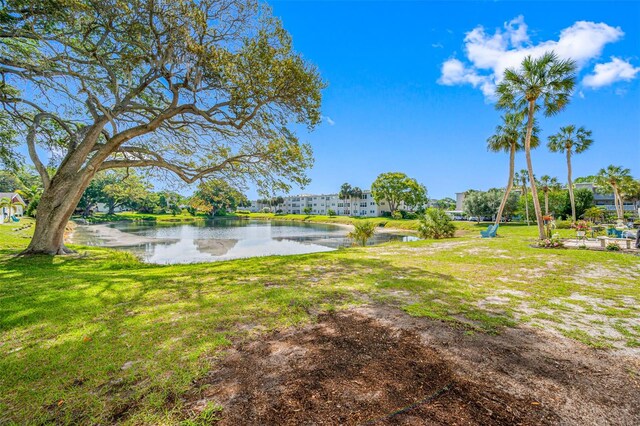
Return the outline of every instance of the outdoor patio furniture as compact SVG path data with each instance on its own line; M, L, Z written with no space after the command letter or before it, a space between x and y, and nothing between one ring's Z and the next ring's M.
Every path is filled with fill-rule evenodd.
M622 231L614 228L609 228L607 231L607 235L613 237L618 238L622 238Z
M498 223L493 225L489 225L489 227L484 231L480 231L482 239L483 238L491 238L496 237L497 231L499 227Z
M606 236L599 236L598 239L602 248L605 248L607 244L612 242L620 246L619 242L623 242L627 250L632 248L631 244L634 240L630 238L622 238Z

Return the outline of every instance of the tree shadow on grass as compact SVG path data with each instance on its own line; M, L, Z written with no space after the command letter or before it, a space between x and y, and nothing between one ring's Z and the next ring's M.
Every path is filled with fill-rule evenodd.
M20 351L6 355L0 364L12 372L12 379L2 386L24 389L14 395L28 396L31 388L39 389L51 399L50 422L72 415L73 419L100 418L119 412L122 406L150 408L140 399L148 392L158 392L170 398L179 386L178 378L170 378L178 370L188 375L195 375L200 362L212 356L245 326L261 326L267 329L293 325L306 321L324 304L337 304L354 297L354 291L381 294L389 290L406 290L428 301L458 283L455 277L422 267L408 267L394 264L394 259L366 259L339 251L319 254L268 257L202 264L164 266L143 264L117 251L98 250L87 256L79 255L64 257L39 256L0 259L0 332L9 337L3 352L22 346ZM57 408L54 396L60 383L72 390L63 391L69 402ZM34 413L42 408L34 399L7 402L31 407ZM78 389L70 388L77 377L87 383ZM93 404L88 404L82 395L93 395ZM130 360L133 367L124 368Z

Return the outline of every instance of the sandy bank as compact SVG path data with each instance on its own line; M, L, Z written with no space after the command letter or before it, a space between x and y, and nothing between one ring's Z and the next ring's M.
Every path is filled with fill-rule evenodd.
M76 234L80 230L92 236L98 237L101 241L100 246L107 247L120 247L133 246L151 243L175 243L179 240L168 238L157 238L141 236L121 231L117 229L104 224L96 225L77 225L73 232L69 235L68 240L71 243L84 243L81 241L77 241Z

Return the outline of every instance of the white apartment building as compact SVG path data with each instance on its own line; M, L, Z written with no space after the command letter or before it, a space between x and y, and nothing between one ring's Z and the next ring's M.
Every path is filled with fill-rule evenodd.
M252 212L261 212L265 207L274 212L280 210L284 213L289 214L304 214L305 208L309 207L311 210L311 214L327 215L329 210L333 210L337 215L345 216L374 217L382 216L384 212L390 212L387 203L383 201L380 205L377 204L369 190L365 190L360 198L354 198L340 199L337 194L308 194L284 197L284 203L276 206L260 203L256 200L251 200L251 206L247 209ZM405 209L405 205L401 204L399 209Z

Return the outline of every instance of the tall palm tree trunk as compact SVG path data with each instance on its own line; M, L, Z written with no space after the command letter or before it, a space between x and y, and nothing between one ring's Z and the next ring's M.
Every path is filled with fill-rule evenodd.
M513 182L515 157L516 146L512 143L510 151L509 176L507 186L502 200L497 213L496 220L495 224L500 224L501 220L504 209L511 190L513 186Z
M548 190L546 190L544 191L545 207L545 216L547 216L549 215L548 200Z
M531 187L535 213L540 239L545 239L545 232L543 220L534 177L531 156L531 139L533 124L533 120L535 101L529 101L528 117L527 130L525 142L525 152Z
M571 156L571 149L566 149L567 164L568 176L568 188L570 200L572 215L572 221L575 222L576 220L576 211L574 194L573 189L572 179Z
M522 189L525 202L525 214L527 226L529 226L530 222L529 216L528 199L528 192L525 179L523 176L523 184Z
M619 221L623 221L624 219L624 205L618 189L617 186L613 186L614 196L614 202L616 209L617 216Z

